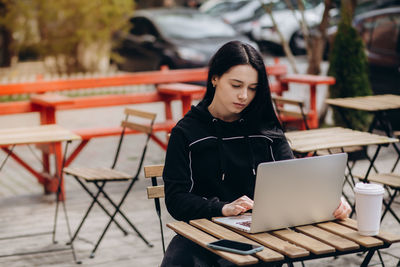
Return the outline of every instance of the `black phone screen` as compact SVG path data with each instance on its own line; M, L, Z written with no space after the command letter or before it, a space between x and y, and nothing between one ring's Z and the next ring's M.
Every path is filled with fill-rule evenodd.
M245 251L251 250L261 246L249 244L235 241L223 239L213 242L212 243L212 244L217 245L223 247L234 249L238 250Z

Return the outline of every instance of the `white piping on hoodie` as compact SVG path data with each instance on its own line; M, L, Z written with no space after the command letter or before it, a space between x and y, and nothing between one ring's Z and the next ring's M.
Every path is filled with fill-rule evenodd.
M191 155L191 151L189 151L189 161L190 177L192 184L189 190L190 193L192 191L194 186L194 182L192 174L191 161L192 163ZM199 142L209 139L217 139L217 137L215 136L209 136L197 140L189 144L189 147ZM262 135L252 135L248 137L254 137L252 138L258 137L265 138L272 142L273 144L273 140L270 138L266 136ZM222 138L222 140L227 140L240 139L245 137L243 136L235 136L237 137ZM273 152L272 148L270 145L271 155L274 162L275 160ZM253 171L254 173L254 168Z
M193 189L194 185L194 181L192 176L192 172L191 161L192 163L191 155L191 151L189 151L189 165L190 173L190 177L192 184L189 190L190 193Z

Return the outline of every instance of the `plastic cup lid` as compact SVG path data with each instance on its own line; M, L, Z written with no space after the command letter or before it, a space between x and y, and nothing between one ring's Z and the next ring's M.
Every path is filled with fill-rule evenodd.
M360 182L356 184L354 190L356 193L367 194L382 194L384 193L384 189L382 185L370 183L364 183Z

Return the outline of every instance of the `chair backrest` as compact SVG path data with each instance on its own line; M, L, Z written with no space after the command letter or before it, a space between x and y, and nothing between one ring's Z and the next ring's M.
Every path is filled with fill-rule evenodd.
M139 110L131 108L126 108L124 111L125 116L125 120L121 122L122 129L114 161L111 168L114 168L118 160L119 155L121 147L125 133L126 128L138 131L146 134L147 136L142 152L137 171L134 177L137 178L140 172L145 156L147 149L148 143L152 134L154 122L156 118L156 114L154 113Z
M307 121L307 115L305 111L304 110L304 105L303 101L291 99L279 96L272 96L272 97L278 117L282 124L284 124L286 119L286 118L290 118L290 117L298 120L302 120L306 129L308 130L309 128ZM298 107L298 111L285 108L285 105L290 105Z
M159 199L165 197L164 189L164 185L158 185L157 180L158 177L162 177L163 169L164 169L164 165L152 165L150 166L144 166L144 173L145 178L151 178L152 182L152 186L148 186L147 189L147 193L148 199L154 199L155 207L157 214L159 218L161 235L162 241L163 251L165 254L165 246L164 241L163 228L161 214L161 208Z

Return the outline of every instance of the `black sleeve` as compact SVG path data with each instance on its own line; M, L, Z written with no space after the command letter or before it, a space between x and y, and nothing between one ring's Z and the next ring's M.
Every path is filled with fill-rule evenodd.
M276 161L289 159L293 159L294 157L293 151L291 149L289 145L287 140L284 135L280 138L274 139L274 141L272 145L272 149L274 154L274 157Z
M193 183L191 174L189 147L185 138L182 132L179 128L175 127L172 131L168 145L163 175L165 190L165 200L166 206L170 214L177 220L189 221L189 220L201 218L210 218L216 216L222 216L222 207L227 203L221 202L217 199L213 199L209 200L200 196L191 193Z

